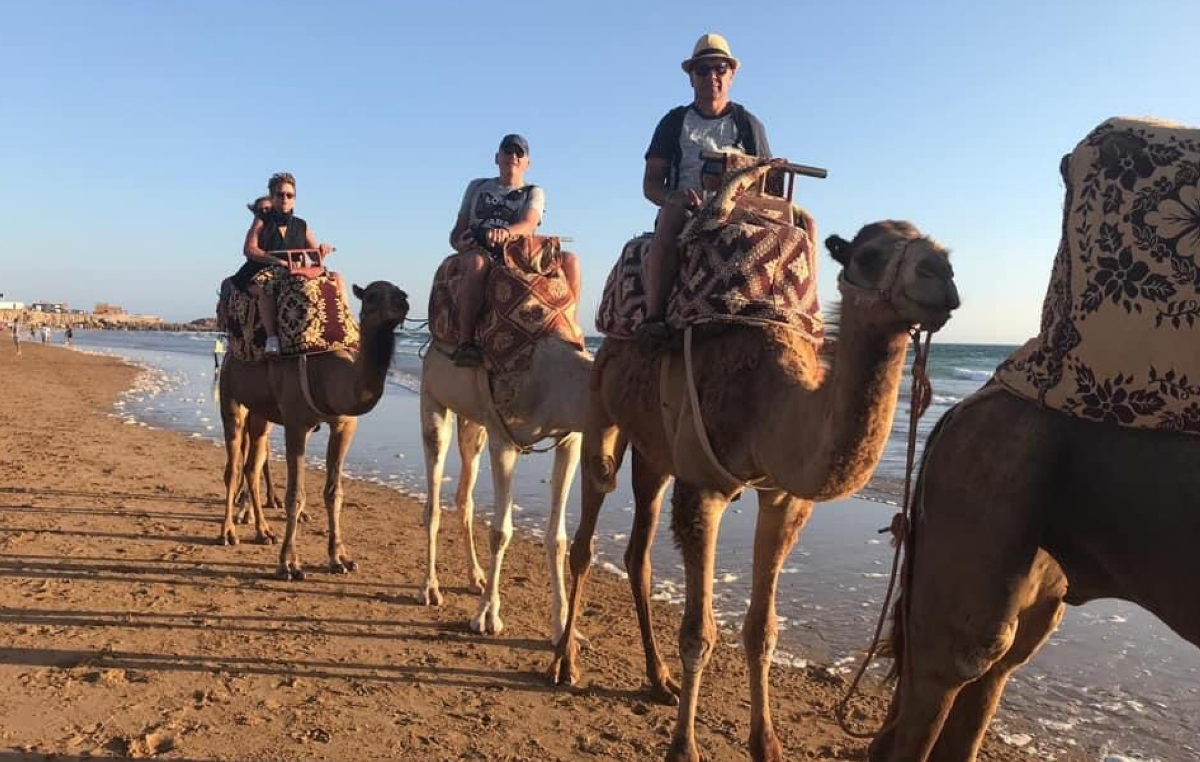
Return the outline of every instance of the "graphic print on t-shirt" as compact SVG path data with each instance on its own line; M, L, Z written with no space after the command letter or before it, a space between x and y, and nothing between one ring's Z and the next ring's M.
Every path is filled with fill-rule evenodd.
M525 206L528 193L528 187L514 189L506 192L501 186L494 185L490 187L481 187L477 193L471 216L478 226L486 229L506 227L516 222Z

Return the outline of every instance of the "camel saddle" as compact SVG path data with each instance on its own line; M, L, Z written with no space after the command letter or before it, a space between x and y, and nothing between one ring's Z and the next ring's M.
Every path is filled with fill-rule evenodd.
M483 352L485 369L494 373L521 372L529 367L537 341L553 335L583 350L583 337L574 316L578 304L562 268L562 253L559 239L554 237L526 236L511 240L504 246L501 261L495 262L487 274L484 303L474 339ZM440 265L435 275L429 302L429 329L434 338L451 345L460 344L457 302L461 275L459 255L450 255Z
M341 350L354 351L358 349L360 337L359 327L336 281L327 271L294 275L284 266L267 267L255 275L253 281L274 297L276 304L276 321L279 334L281 356L285 357ZM267 358L264 352L266 333L258 313L258 300L246 291L223 285L217 309L219 323L228 334L229 351L238 359L247 362L258 362Z
M1084 419L1130 427L1200 434L1200 243L1200 130L1158 121L1113 118L1098 126L1060 163L1066 190L1062 235L1043 306L1040 333L1004 361L995 372L995 379L1010 391L1048 408Z
M681 234L679 274L668 301L666 319L674 329L710 322L782 326L817 346L823 341L823 321L817 294L816 265L816 224L810 214L790 201L764 192L786 161L731 156L718 189L689 220ZM651 233L629 240L608 277L597 314L596 327L605 336L629 340L647 312L642 261L650 249Z

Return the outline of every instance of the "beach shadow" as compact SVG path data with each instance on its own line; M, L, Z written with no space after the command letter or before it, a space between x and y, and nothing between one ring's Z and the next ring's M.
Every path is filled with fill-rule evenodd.
M223 500L213 496L201 497L170 493L133 493L111 492L96 492L39 488L0 487L0 494L16 494L42 496L77 497L86 497L100 499L119 499L190 503L216 505L223 505Z
M132 518L144 518L168 520L194 520L211 521L214 515L220 517L221 511L205 514L183 513L171 513L125 509L108 508L104 509L91 509L68 507L39 507L24 503L10 505L0 504L0 510L10 513L26 513L40 515L91 515L112 518L118 516L126 516ZM217 505L222 511L224 506L223 501Z
M0 527L0 534L28 534L32 533L54 535L103 538L129 540L163 542L169 542L173 544L184 544L199 545L216 543L214 539L206 536L153 533L137 534L83 530L48 528L22 528Z
M81 756L48 751L38 751L34 750L29 752L17 751L0 751L0 762L30 762L30 760L51 760L55 762L103 762L110 760L126 762L131 758L127 755L109 756L90 754L85 756ZM215 762L215 759L187 758L171 756L172 762ZM237 762L221 756L221 762Z
M541 673L442 665L402 665L375 663L348 663L322 660L270 659L221 654L209 656L196 654L160 654L144 652L129 652L116 649L75 649L8 648L0 651L0 664L40 668L71 669L115 669L144 672L178 672L211 675L217 673L233 676L269 676L283 679L342 680L350 679L368 682L415 685L433 685L471 689L499 688L535 693L556 693L560 691ZM596 689L587 692L600 696L631 697L638 695L636 691Z
M123 564L200 565L217 568L222 567L231 567L261 570L263 564L259 562L215 561L204 559L194 559L183 556L172 559L138 559L126 557L87 557L72 554L70 558L75 562L105 564ZM19 561L40 561L55 562L63 560L63 555L53 555L23 554L9 555L0 554L0 564L6 560Z

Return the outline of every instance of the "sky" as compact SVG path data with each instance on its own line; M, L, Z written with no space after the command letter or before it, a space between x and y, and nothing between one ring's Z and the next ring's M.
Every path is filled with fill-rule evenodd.
M835 3L792 0L755 2L439 3L116 0L77 2L0 2L0 291L14 301L65 301L85 310L102 301L181 322L212 315L219 282L242 263L241 246L251 219L244 205L262 193L271 173L290 170L298 179L297 214L337 250L328 264L354 283L388 279L410 293L414 317L423 316L432 275L445 254L463 189L472 178L493 175L496 144L506 132L524 133L531 145L530 180L547 192L543 232L570 237L583 266L583 326L589 331L603 284L625 241L653 225L654 209L640 194L645 149L661 115L692 97L680 63L707 30L724 33L741 62L731 94L763 121L775 155L830 170L826 180L800 179L795 198L817 219L821 235L851 236L864 224L886 218L907 219L949 247L964 305L941 333L943 342L1018 343L1035 334L1061 222L1059 159L1110 115L1150 115L1200 125L1199 17L1186 2L1124 1ZM836 299L836 264L822 251L819 286L824 303Z

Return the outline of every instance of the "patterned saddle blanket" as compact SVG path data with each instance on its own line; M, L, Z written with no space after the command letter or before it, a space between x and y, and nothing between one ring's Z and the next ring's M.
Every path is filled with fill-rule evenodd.
M1066 187L1063 232L1044 302L1040 333L998 366L995 379L1015 393L1041 405L1085 419L1133 427L1200 434L1200 217L1200 130L1163 122L1112 118L1095 129L1062 161L1061 170Z
M328 273L309 278L292 277L284 267L270 267L255 274L254 281L274 296L276 303L276 317L282 357L342 350L357 351L360 339L359 327L336 281ZM229 351L241 361L256 362L265 359L264 351L266 332L259 317L257 298L239 289L223 285L221 297L217 307L218 323L228 334Z
M537 342L553 335L583 349L583 337L576 320L577 303L562 268L562 254L558 238L527 237L513 240L504 250L503 264L492 265L487 277L483 310L476 324L475 342L483 351L485 368L492 373L520 372L529 368ZM452 254L442 262L435 275L429 302L429 330L435 339L453 345L459 344L457 297L461 278L460 257Z
M817 294L815 222L807 212L781 199L759 196L757 190L777 162L766 161L727 172L722 187L691 218L680 236L680 271L667 305L666 321L676 329L707 322L780 325L818 346L823 341L823 321ZM650 248L651 234L645 234L628 241L606 282L596 320L597 330L611 338L630 339L646 313L643 261Z

